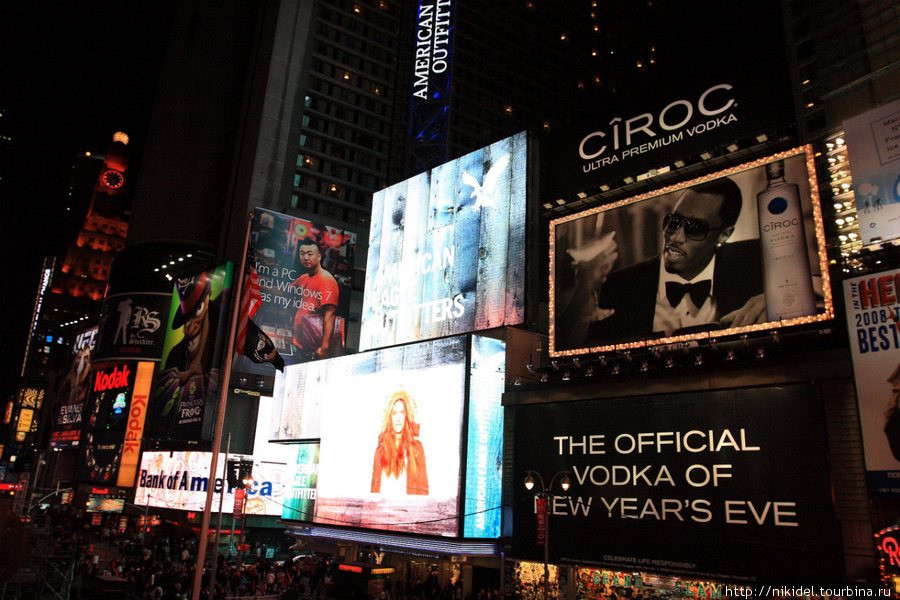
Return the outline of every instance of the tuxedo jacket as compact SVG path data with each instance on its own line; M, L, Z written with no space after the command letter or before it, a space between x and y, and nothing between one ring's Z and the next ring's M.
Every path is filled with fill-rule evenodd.
M600 289L598 303L601 309L614 309L615 313L606 319L590 324L585 346L600 346L627 342L654 337L653 327L657 292L659 283L660 255L651 259L611 273ZM764 293L759 240L753 240L724 244L717 251L713 279L713 295L717 301L719 317L742 307L751 297ZM716 322L708 325L679 330L678 333L689 333L720 328Z

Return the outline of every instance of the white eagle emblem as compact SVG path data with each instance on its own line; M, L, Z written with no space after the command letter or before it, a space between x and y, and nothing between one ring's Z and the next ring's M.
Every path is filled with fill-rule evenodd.
M494 193L501 175L505 170L509 163L509 154L505 154L497 159L484 177L484 185L479 184L478 180L470 174L464 169L462 173L462 179L464 184L473 188L469 198L475 198L474 210L480 210L481 206L489 207L495 204Z

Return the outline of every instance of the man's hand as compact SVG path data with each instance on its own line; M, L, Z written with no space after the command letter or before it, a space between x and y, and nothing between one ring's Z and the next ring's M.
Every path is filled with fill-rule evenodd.
M578 248L569 250L568 253L574 262L575 276L578 286L592 291L597 289L606 279L618 257L617 250L617 244L614 239L615 232L611 232Z
M179 372L179 380L181 386L185 385L188 380L193 376L203 373L202 367L199 362L194 361L190 365L188 370Z
M557 323L556 334L561 348L573 348L583 343L587 335L589 323L609 317L614 311L597 306L598 289L606 280L618 257L617 247L613 231L580 247L566 251L573 260L575 287Z
M720 321L723 328L741 327L765 322L766 318L766 304L764 294L760 294L749 299L744 306L723 316Z

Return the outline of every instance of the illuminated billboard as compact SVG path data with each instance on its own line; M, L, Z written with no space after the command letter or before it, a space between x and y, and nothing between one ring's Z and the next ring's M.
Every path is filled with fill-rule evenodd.
M357 234L318 222L314 222L256 207L251 226L251 244L254 250L261 302L252 320L268 335L287 364L344 355ZM260 373L272 371L270 366L257 365L243 357L238 359L234 369L244 372Z
M843 124L853 182L854 194L862 241L866 244L893 239L900 236L900 159L900 100L896 100L883 106L847 120Z
M292 462L293 466L293 474L287 485L285 500L282 513L282 518L293 520L314 521L317 488L319 453L319 443L311 442L296 445L292 447L296 456Z
M154 380L152 393L148 403L145 437L153 439L191 441L211 439L217 404L219 375L227 336L233 265L228 263L214 269L176 280L173 290L160 368Z
M527 133L518 134L374 194L359 348L363 350L522 323L525 318L526 218L529 143Z
M70 448L78 445L81 429L83 407L87 400L91 382L91 358L97 331L96 327L75 334L69 364L58 390L54 414L54 422L49 444L49 448Z
M590 191L604 185L616 187L622 179L658 170L660 175L680 161L691 163L704 153L738 142L756 145L756 136L764 136L793 121L790 96L781 89L783 85L773 85L772 66L755 54L743 53L724 62L727 66L709 69L712 65L704 64L704 72L681 84L657 89L657 93L616 98L605 93L593 109L574 116L569 126L558 128L547 137L544 154L553 161L553 168L547 170L547 187L558 197L574 199L576 193ZM752 64L737 65L747 62L749 56Z
M113 485L117 480L127 426L129 401L134 388L138 365L137 363L112 365L93 371L91 375L91 387L87 404L83 412L82 434L79 446L79 455L76 467L76 480Z
M120 490L110 495L110 490L106 489L101 490L95 489L88 496L85 512L92 513L101 513L105 512L120 513L124 510L125 504L125 494L124 490Z
M415 47L415 60L413 64L413 83L412 102L413 106L425 103L449 104L448 98L453 49L453 30L454 0L419 0Z
M847 322L856 383L856 390L869 490L874 498L900 498L900 422L900 359L897 352L900 347L900 270L893 270L844 280L844 290Z
M466 337L456 337L359 354L325 361L288 366L285 373L299 369L306 384L301 393L286 396L285 403L275 409L274 430L285 439L293 438L319 442L317 465L313 455L303 459L308 471L316 470L314 522L329 525L340 525L448 536L459 536L459 508L463 419L466 378ZM308 479L294 487L310 488Z
M203 511L206 504L212 458L212 452L174 452L152 451L142 453L135 495L135 505L194 511ZM254 460L252 475L254 483L247 491L244 512L249 515L281 515L288 470L285 464ZM215 480L211 483L215 486L211 510L219 511L220 493L224 488L224 496L221 501L223 512L232 512L234 508L234 489L228 487L224 474L224 454L220 454Z
M121 460L116 485L122 487L132 487L134 484L139 461L140 450L147 413L148 401L152 384L155 367L155 363L148 361L143 361L134 365L136 374L133 391L126 411L126 426Z
M470 368L467 439L466 446L466 475L463 537L472 538L500 537L501 517L501 497L503 454L503 409L501 401L505 387L506 371L506 343L502 340L480 336L472 336L472 344Z
M550 356L572 355L678 342L768 329L834 318L820 207L811 147L805 146L674 186L552 221L550 227Z
M829 472L824 403L815 385L772 387L515 406L512 489L513 557L543 561L545 548L537 542L536 495L553 480L553 496L547 503L550 513L549 562L601 566L619 571L650 571L704 579L787 581L794 583L843 581L840 525L835 517ZM536 487L527 491L524 481L528 472L535 472ZM567 492L560 489L560 472L567 472L571 484Z
M107 296L103 301L97 342L94 356L94 360L147 360L158 361L162 353L166 335L166 324L171 302L171 293L133 292Z

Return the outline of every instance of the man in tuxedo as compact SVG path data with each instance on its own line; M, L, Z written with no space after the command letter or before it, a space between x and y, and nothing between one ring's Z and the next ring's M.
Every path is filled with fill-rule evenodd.
M664 246L661 254L651 259L610 273L617 256L615 243L609 244L595 257L575 264L575 291L563 312L557 332L560 350L607 345L643 339L762 323L766 317L759 243L757 239L726 244L733 232L743 204L740 188L729 178L721 178L685 190L670 213L665 216L662 223Z

